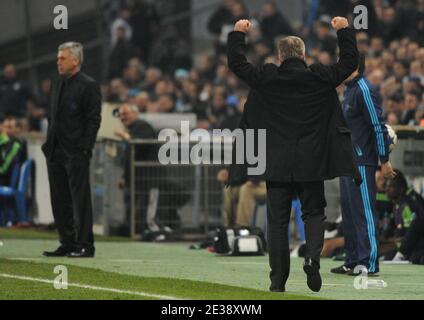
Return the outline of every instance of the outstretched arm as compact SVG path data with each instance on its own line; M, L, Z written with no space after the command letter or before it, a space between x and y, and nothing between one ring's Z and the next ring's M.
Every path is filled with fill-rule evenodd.
M316 64L311 66L312 70L318 73L335 87L339 86L344 81L358 68L359 53L357 47L355 31L349 27L347 19L342 17L335 17L331 22L333 27L337 32L338 42L340 50L340 56L339 60L336 64L329 66L325 66L321 64Z
M245 55L246 49L245 35L251 26L251 23L247 20L239 20L235 25L234 31L228 35L228 63L229 69L237 75L237 76L251 87L254 88L258 87L261 83L264 74L263 67L256 67L249 63Z

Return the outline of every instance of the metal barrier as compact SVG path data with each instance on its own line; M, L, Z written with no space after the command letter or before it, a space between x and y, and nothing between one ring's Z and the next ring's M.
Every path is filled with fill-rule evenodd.
M136 239L148 225L153 230L158 227L168 226L186 233L206 233L222 222L223 197L223 186L216 178L218 172L226 165L189 165L162 165L156 161L139 160L137 153L139 149L148 144L158 145L158 141L134 141L129 144L111 140L100 140L96 144L91 165L91 177L94 208L94 221L97 228L96 233L130 235ZM406 174L409 183L424 196L424 129L398 128L399 143L391 156L392 164ZM46 224L52 222L49 199L45 161L40 149L41 138L28 136L30 156L37 161L37 203L39 210L38 222ZM338 179L326 182L326 194L328 205L326 211L328 221L334 221L340 216L340 201ZM135 177L127 182L124 188L119 188L119 182L124 176Z
M129 234L135 239L140 237L145 230L156 231L162 230L166 227L184 233L206 233L212 228L222 224L223 186L217 179L218 172L226 166L222 165L209 165L177 164L162 165L157 161L139 159L140 151L148 145L158 146L160 143L156 141L139 140L125 143L109 140L103 140L97 142L92 161L91 175L94 209L94 221L96 225L102 225L104 234ZM119 182L123 178L127 180L120 189Z
M163 165L156 161L140 160L138 154L141 148L150 145L157 147L161 144L156 141L147 141L140 140L131 142L130 180L129 201L130 206L131 238L139 237L143 230L158 231L166 227L171 229L185 232L206 233L213 227L222 224L223 184L217 181L217 173L226 166L218 165L171 164Z

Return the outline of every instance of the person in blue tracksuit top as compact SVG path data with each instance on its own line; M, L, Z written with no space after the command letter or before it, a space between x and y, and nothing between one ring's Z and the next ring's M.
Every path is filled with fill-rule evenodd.
M378 253L378 238L377 229L378 217L375 209L376 199L376 191L375 174L380 162L382 171L385 177L392 178L396 175L389 161L389 149L390 141L383 117L380 95L370 84L364 76L365 66L365 57L361 54L358 68L345 83L346 87L343 105L343 113L348 126L352 132L351 136L357 165L363 181L359 188L352 179L347 177L340 178L341 203L346 257L345 264L337 268L331 269L332 273L355 275L360 273L358 266L366 267L368 274L375 274L379 272Z

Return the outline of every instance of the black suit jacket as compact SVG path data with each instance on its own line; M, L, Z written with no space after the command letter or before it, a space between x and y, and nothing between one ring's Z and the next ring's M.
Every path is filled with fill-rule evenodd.
M350 134L344 119L336 88L356 70L358 65L358 54L354 30L345 28L337 33L340 50L340 58L337 64L329 66L315 64L308 67L302 59L288 59L279 66L272 64L255 67L248 62L245 56L245 34L241 32L230 32L228 39L228 67L241 79L249 85L251 89L240 126L243 130L250 129L267 129L266 152L266 169L263 175L254 177L272 181L297 182L320 181L342 176L353 176L359 184L361 179L355 164ZM235 153L230 170L229 185L236 185L248 179L247 164L235 164Z
M46 142L42 147L44 154L49 158L53 151L56 142L58 142L61 148L69 155L73 155L79 153L90 155L95 144L97 133L100 127L101 119L101 105L102 101L100 89L97 83L93 79L81 72L67 80L61 78L54 82L50 102L50 107L48 119L49 125ZM62 89L66 86L66 90Z

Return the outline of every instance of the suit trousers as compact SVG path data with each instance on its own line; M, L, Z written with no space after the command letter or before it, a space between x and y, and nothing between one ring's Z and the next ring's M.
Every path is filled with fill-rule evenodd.
M59 148L55 148L52 156L48 158L47 163L51 198L51 202L55 223L59 233L61 244L68 248L83 249L81 248L90 249L94 248L92 203L89 176L89 157L83 154L79 154L69 155Z
M290 255L288 235L288 229L292 206L292 201L298 195L300 200L303 214L302 219L304 223L306 242L306 252L305 257L310 258L319 265L321 251L323 247L325 227L324 223L326 218L324 211L326 204L323 181L309 182L279 182L267 181L267 201L268 209L267 213L268 223L268 244L269 254L271 289L283 289L290 273Z

